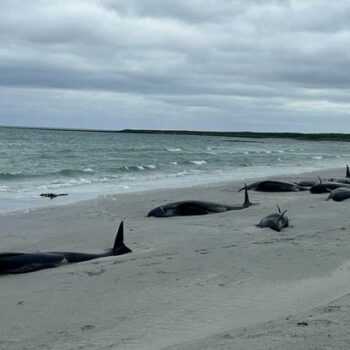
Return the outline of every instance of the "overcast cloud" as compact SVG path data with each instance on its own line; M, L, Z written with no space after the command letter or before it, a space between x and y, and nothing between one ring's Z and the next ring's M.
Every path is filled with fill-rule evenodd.
M346 0L252 1L236 0L32 0L0 0L0 124L9 125L113 129L132 128L164 129L280 131L319 132L350 132L350 68L350 2Z

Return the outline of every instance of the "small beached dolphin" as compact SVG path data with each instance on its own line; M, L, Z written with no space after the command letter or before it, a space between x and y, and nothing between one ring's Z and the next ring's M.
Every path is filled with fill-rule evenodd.
M125 246L124 241L123 226L123 222L121 222L115 240L113 248L102 253L96 253L64 252L44 252L22 253L0 253L0 274L9 274L24 273L58 266L64 263L72 263L81 262L104 257L120 255L132 252L129 248Z
M274 230L279 232L282 228L287 227L289 226L289 222L288 217L285 216L286 210L282 213L278 205L277 207L278 209L278 213L276 213L270 214L262 219L256 226L259 227L263 228L264 227L268 227Z
M160 217L184 216L201 215L224 212L232 210L239 210L247 208L250 206L259 203L250 203L247 189L246 187L245 192L245 199L243 204L239 206L232 206L219 204L210 202L198 201L183 201L170 203L156 208L150 211L147 216Z
M247 186L247 190L253 189L257 191L270 192L282 192L299 191L303 191L307 189L294 183L281 181L273 180L265 180L263 181L256 182ZM242 188L238 191L241 191L245 188Z
M339 202L344 200L350 198L350 188L340 187L337 188L333 190L329 190L330 194L327 200L332 199L335 201Z

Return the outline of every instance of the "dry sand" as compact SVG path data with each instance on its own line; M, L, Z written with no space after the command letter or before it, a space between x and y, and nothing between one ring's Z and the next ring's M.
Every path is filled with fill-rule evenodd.
M9 275L0 277L0 349L10 349L250 349L349 349L350 339L350 219L349 214L350 200L342 202L326 201L327 195L313 195L308 192L282 193L266 193L250 192L251 200L261 204L244 210L196 217L146 218L147 212L156 206L172 201L188 199L207 200L229 204L242 204L243 194L236 191L243 184L233 182L180 189L161 190L130 194L116 195L66 206L59 206L0 216L1 251L65 250L80 251L99 251L111 247L116 229L121 219L125 217L125 240L134 253L18 275ZM286 210L292 226L279 233L266 228L262 229L254 226L262 217L275 211L276 203ZM343 176L344 169L334 169L319 174L326 177ZM317 175L310 173L287 178L311 178Z

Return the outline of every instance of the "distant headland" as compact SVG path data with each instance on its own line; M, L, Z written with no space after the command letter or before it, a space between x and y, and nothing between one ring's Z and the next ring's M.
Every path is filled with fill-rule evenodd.
M219 132L221 131L200 131L178 130L163 130L125 129L120 131L116 131L119 133L131 133L154 134L186 135L211 136L228 137L251 138L286 138L299 140L322 141L341 141L350 142L350 134L336 133L300 133L278 132L261 132L239 131Z
M262 132L240 131L204 131L182 130L160 130L138 129L132 129L114 130L67 128L39 127L29 127L7 126L0 126L1 128L24 129L40 130L61 131L89 132L110 133L122 133L145 134L153 134L157 135L161 134L172 135L185 135L206 136L210 136L240 138L256 138L260 139L267 138L286 138L298 140L321 141L339 141L350 142L350 134L342 133L306 133L284 132Z

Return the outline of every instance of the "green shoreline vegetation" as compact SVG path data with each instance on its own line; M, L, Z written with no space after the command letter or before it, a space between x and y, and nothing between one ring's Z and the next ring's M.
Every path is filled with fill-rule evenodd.
M29 127L7 126L0 126L0 128L23 129L41 130L60 131L92 132L115 133L151 134L160 135L160 134L173 135L185 135L206 136L210 136L240 138L256 138L260 139L267 138L285 138L298 140L321 141L339 141L350 142L350 134L340 133L302 133L280 132L261 132L239 131L222 132L220 131L202 131L180 130L158 130L136 129L110 130L86 129L57 128L41 127Z

